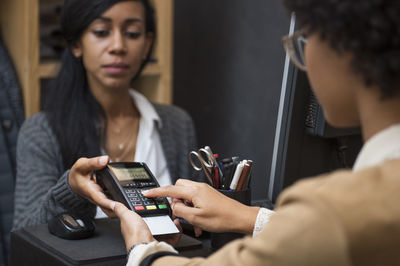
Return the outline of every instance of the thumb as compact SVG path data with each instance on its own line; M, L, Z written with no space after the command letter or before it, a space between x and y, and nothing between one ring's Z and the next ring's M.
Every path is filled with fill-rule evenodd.
M100 166L104 166L108 163L109 159L110 158L106 155L102 155L104 156L97 157L98 161L98 163Z
M106 155L102 155L104 156L101 156L90 159L89 160L88 164L90 165L90 163L95 170L99 170L103 168L107 165L109 161L109 157Z
M110 158L106 155L97 157L89 158L81 158L74 164L73 169L76 169L74 170L83 174L87 174L91 173L96 170L99 170L103 168L108 164L109 159Z
M123 204L119 202L113 201L111 203L111 208L118 217L120 218L128 211L129 213L129 209Z

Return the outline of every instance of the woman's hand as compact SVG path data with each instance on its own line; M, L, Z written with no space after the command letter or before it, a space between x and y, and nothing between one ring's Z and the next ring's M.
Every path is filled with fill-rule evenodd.
M147 225L141 217L136 213L131 211L127 208L121 203L114 201L111 206L113 211L120 220L121 224L121 232L124 238L126 246L127 252L134 244L141 243L147 243L155 241Z
M144 191L142 192L145 197L169 197L174 198L171 205L175 216L183 218L195 226L200 227L201 229L213 232L237 232L249 234L252 233L259 208L247 206L227 197L210 186L206 184L183 179L179 179L174 186L166 186Z
M113 201L107 198L100 186L96 182L94 178L93 173L95 170L99 170L103 168L108 164L109 160L109 156L99 156L101 157L87 158L82 158L78 159L72 167L69 174L68 178L68 182L73 191L82 197L97 205L99 205L107 214L111 214L110 210L113 205Z

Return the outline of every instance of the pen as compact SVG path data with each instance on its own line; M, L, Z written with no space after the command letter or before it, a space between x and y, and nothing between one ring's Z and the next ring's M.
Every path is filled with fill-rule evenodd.
M213 174L214 180L212 181L214 181L213 185L215 186L213 187L219 189L220 187L220 177L219 172L217 168L218 168L217 164L214 168L214 176Z
M229 189L229 186L232 180L232 179L235 169L236 166L232 161L224 165L223 169L223 176L221 179L222 185L221 183L222 189Z
M230 189L235 190L237 186L239 179L245 163L245 161L241 161L237 166L230 185Z
M243 188L241 189L247 188L249 186L249 182L251 177L251 173L253 164L253 161L251 160L247 160L247 163L250 164L250 170L246 181Z
M251 164L247 163L245 163L243 169L239 178L238 184L237 185L236 190L242 190L246 187L245 185L248 179L250 172L251 168Z
M232 162L238 163L240 161L239 157L235 156L236 157L225 158L221 160L223 164L226 164Z

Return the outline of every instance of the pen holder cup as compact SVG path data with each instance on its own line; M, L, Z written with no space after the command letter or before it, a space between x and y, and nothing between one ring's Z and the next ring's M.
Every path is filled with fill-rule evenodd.
M211 247L214 252L229 242L236 239L244 237L244 234L229 232L219 233L215 233L211 232L210 234L211 242ZM251 192L250 188L246 188L248 189L236 191L232 190L222 190L218 189L218 191L228 197L238 201L246 205L250 205L251 201Z

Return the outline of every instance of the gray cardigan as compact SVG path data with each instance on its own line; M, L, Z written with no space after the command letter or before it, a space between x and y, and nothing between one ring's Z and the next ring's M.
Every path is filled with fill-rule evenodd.
M95 206L73 192L68 184L68 176L69 170L64 169L62 158L57 140L44 113L38 113L25 121L20 130L17 146L17 175L15 195L14 215L13 228L15 229L26 226L45 223L56 214L69 210L77 211L88 214L93 217L96 211ZM180 178L196 179L193 171L188 162L188 152L196 147L195 129L191 118L186 112L175 106L153 104L162 121L162 127L159 131L161 141L170 174L173 182Z

